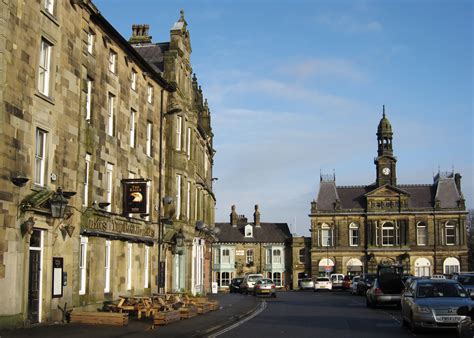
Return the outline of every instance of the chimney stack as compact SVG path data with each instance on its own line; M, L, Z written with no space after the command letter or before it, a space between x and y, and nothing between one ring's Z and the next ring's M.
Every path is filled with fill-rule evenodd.
M230 222L232 226L233 227L237 227L238 221L238 216L235 210L236 209L235 205L232 205L231 207Z
M454 176L454 180L459 194L461 194L461 180L462 176L458 173L457 172Z
M260 216L259 207L257 203L255 206L254 219L254 223L256 227L260 227Z
M149 34L149 24L139 25L134 24L133 26L132 24L132 37L128 41L132 44L141 44L150 43L152 42L152 38Z

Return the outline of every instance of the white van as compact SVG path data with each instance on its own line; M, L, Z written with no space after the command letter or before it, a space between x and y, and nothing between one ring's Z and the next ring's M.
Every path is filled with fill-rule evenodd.
M332 283L332 289L342 289L343 285L344 274L331 274L330 276Z
M264 277L263 276L262 274L248 274L246 275L245 275L244 279L240 285L240 292L246 294L253 291L256 281Z

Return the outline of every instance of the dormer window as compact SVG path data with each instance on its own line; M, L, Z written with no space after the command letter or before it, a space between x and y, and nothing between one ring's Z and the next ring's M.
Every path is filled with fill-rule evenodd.
M245 231L244 229L245 235L245 237L248 238L253 238L253 229L252 225L249 224L245 226Z

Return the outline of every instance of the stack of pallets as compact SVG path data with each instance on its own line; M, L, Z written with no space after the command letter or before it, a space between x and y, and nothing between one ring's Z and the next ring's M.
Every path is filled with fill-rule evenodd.
M75 311L75 310L71 312L70 319L70 323L92 324L95 325L111 325L124 326L128 325L128 313L95 312L91 312Z
M154 315L154 319L153 324L156 325L166 325L173 322L178 321L182 318L181 317L180 311L176 311L172 310L174 311L164 311L156 312Z

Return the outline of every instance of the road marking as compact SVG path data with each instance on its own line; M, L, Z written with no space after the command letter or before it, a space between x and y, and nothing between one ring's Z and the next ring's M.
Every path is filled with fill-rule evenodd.
M257 316L266 309L267 304L265 300L262 300L262 301L258 309L253 313L247 317L237 322L232 325L217 332L208 336L210 338L214 338L219 336L229 331L234 329L239 326L251 319Z

